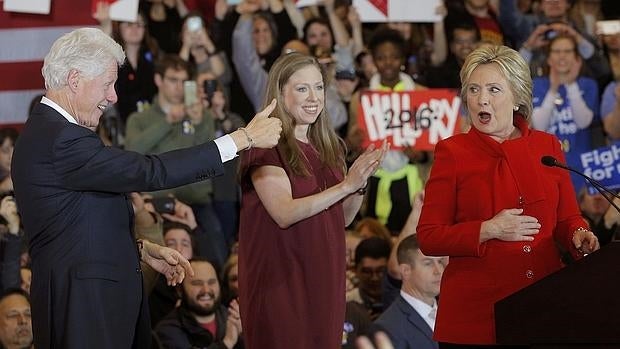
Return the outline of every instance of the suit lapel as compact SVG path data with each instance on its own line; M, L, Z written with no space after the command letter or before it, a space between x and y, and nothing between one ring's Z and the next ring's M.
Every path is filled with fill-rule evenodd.
M403 313L407 315L407 320L417 328L431 341L433 341L433 333L430 327L426 322L405 299L401 295L397 300L400 308Z

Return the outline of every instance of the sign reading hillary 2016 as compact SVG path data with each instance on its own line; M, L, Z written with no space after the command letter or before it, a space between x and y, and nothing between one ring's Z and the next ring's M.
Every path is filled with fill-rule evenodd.
M414 147L419 150L432 150L438 141L451 136L459 130L459 116L461 101L453 90L443 89L429 89L431 90L404 92L383 92L367 91L362 93L360 107L358 113L358 122L365 135L362 146L366 147L373 143L379 147L385 138L390 142L392 149L401 149L407 147Z
M598 148L594 150L582 153L580 157L583 173L588 176L599 182L606 187L610 189L620 189L620 142L618 142L609 146ZM588 183L590 193L594 193L595 191L594 187Z

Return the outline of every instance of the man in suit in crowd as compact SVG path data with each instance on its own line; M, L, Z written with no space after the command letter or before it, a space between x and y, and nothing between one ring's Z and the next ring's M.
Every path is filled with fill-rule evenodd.
M147 241L135 242L133 234L133 209L127 193L134 191L151 191L183 185L218 175L224 172L222 162L233 158L238 151L251 147L273 147L277 142L281 128L279 120L267 117L276 103L257 115L247 128L207 143L158 155L143 155L105 146L94 131L104 110L118 100L114 88L119 66L126 60L120 45L98 29L81 28L64 35L54 43L45 59L42 71L45 80L46 95L34 109L23 130L14 152L12 171L17 202L30 243L33 276L31 288L34 341L36 348L148 348L150 339L148 312L142 281L141 261L165 275L171 285L180 283L186 275L193 273L188 261L176 251Z
M228 311L221 301L221 289L218 276L213 264L204 259L196 258L190 262L195 272L194 276L187 277L183 282L181 287L182 297L181 305L168 314L156 327L155 331L162 347L170 349L201 348L213 348L224 349L243 348L239 341L242 329L239 313L239 306L236 300L231 301Z
M33 336L31 322L31 308L27 293L20 289L16 288L6 290L0 297L0 348L11 349L27 349L32 347Z
M402 283L400 295L383 313L374 323L388 333L393 343L395 349L438 349L438 343L433 340L433 332L437 307L436 298L439 294L441 278L447 261L447 257L427 257L420 250L416 235L411 235L401 241L397 248L397 257L402 278Z

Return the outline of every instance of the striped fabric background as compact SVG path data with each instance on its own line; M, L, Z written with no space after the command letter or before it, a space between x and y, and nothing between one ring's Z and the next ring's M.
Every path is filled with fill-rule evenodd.
M90 1L58 0L52 0L50 14L46 15L4 12L0 3L0 124L17 124L25 122L29 105L33 97L44 92L44 84L41 72L44 57L52 44L59 36L78 27L98 25L90 13Z

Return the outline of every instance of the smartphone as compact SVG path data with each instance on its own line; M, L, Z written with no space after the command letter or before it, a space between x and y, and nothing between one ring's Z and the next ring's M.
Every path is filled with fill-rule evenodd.
M597 34L608 35L614 35L620 33L620 20L606 20L604 21L597 21L596 24L596 32Z
M556 31L552 29L548 29L550 30L545 31L544 35L544 39L548 41L552 40L554 38L558 35L557 31Z
M201 18L196 16L192 16L187 19L186 23L188 31L192 32L196 32L201 30L203 27L203 23Z
M186 107L189 107L193 105L197 102L197 85L195 81L191 80L186 80L188 81L184 81L184 103Z
M160 213L164 213L173 214L175 211L175 200L174 198L166 197L156 197L158 198L145 199L146 203L150 202L153 206L156 211Z
M217 80L210 79L204 81L203 86L207 101L211 102L211 100L213 96L217 89Z
M341 71L336 71L335 78L337 80L349 80L354 81L357 77L355 71L345 70L339 70Z

